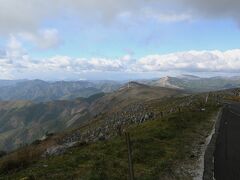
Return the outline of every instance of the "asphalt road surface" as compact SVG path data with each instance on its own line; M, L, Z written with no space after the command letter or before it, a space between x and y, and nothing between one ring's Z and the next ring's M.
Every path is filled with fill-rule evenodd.
M215 158L214 163L214 175L216 180L240 180L240 103L232 103L227 105L223 108L223 112L220 124L219 134L217 138L215 154L214 153Z

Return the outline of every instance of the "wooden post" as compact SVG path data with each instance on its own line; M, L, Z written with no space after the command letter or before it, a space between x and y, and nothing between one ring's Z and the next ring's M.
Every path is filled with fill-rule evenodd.
M122 127L123 126L119 125L117 127L117 132L119 136L122 136Z
M205 104L207 104L209 95L208 93L205 100Z
M129 178L130 180L134 180L134 172L133 168L132 155L132 149L131 145L130 136L128 132L125 133L126 139L126 140L128 151L128 159L129 173Z
M161 117L163 117L163 112L161 112Z

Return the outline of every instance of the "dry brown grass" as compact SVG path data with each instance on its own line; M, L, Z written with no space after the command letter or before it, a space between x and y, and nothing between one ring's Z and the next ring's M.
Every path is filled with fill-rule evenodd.
M227 97L226 100L235 101L240 102L240 96L229 96L231 97Z
M7 173L25 168L35 162L41 158L41 156L48 147L52 146L57 144L57 137L52 137L48 139L39 143L40 144L34 145L34 144L23 147L19 149L18 150L8 154L8 155L3 156L0 160L0 173Z

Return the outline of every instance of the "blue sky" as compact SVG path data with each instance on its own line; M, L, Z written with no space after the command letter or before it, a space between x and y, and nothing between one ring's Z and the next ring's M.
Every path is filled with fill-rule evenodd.
M116 1L106 0L99 1L93 0L86 1L82 0L51 0L47 3L39 0L24 0L20 2L16 0L2 1L0 7L0 28L0 79L17 79L21 78L53 80L103 79L126 79L158 77L168 75L189 74L213 76L218 75L224 75L228 76L237 75L240 70L240 52L239 48L240 36L240 15L239 11L240 3L236 0L197 0L193 1L185 0L172 0L168 2L161 0L157 1L129 0Z
M75 57L85 57L90 58L93 56L110 57L110 58L122 56L128 54L133 54L137 58L150 54L156 54L160 53L163 54L182 51L193 50L213 50L217 49L222 51L239 48L240 32L240 28L236 23L228 19L224 20L212 20L200 19L193 22L176 22L172 23L146 22L144 24L134 25L127 27L110 24L105 25L97 24L93 24L90 29L82 28L75 22L63 24L59 23L54 24L54 21L50 23L54 28L58 29L63 42L55 49L50 49L43 53L43 52L36 49L32 51L33 55L37 57L41 57L54 56L55 54L68 55Z

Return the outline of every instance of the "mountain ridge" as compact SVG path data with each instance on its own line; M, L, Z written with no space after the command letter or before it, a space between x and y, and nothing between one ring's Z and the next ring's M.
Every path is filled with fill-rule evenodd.
M49 82L41 80L35 79L37 80L32 80L8 81L4 83L5 85L0 86L0 100L4 101L27 100L39 102L43 102L55 100L65 100L63 99L69 100L80 97L89 97L92 95L104 92L111 92L119 88L121 84L116 82L104 81L91 82L87 81L65 81Z
M240 87L240 77L236 76L232 77L221 77L223 76L217 77L205 77L203 78L195 76L189 75L184 75L175 77L168 76L152 80L149 80L141 81L145 84L155 86L172 88L185 90L195 92L200 92L215 91L233 88L237 88Z
M200 77L192 75L184 74L179 76L168 76L159 78L140 80L135 80L131 82L127 83L124 81L107 81L102 80L96 81L89 81L85 80L75 81L44 81L39 79L31 80L0 80L0 100L4 101L27 100L38 102L45 102L55 100L69 100L74 99L80 97L89 97L95 94L112 92L121 88L125 88L131 86L136 86L136 83L145 84L145 85L163 87L183 90L195 92L202 92L219 90L231 88L235 88L240 87L240 76L226 77L221 76L211 77Z

